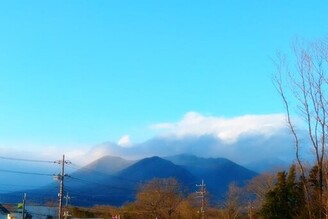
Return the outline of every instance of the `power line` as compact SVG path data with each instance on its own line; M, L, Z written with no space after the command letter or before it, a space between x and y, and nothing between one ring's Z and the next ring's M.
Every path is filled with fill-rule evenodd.
M138 190L126 188L120 187L110 186L96 182L87 180L74 177L70 176L68 177L71 179L72 179L83 182L88 183L96 184L106 188L115 189L130 191L134 191L134 192Z
M32 159L30 159L16 158L10 157L0 156L0 159L7 160L21 161L26 162L32 162L47 163L55 163L55 161L40 160Z
M115 175L102 172L92 168L86 166L84 167L79 166L75 164L71 164L77 168L74 169L79 170L87 170L91 171L95 174L99 176L108 177L110 177L123 180L125 181L129 181L135 183L140 183L140 181L139 180L135 180L126 178L119 176Z
M25 187L23 188L29 187L34 188L38 188L41 186L32 185L22 184L18 185L20 184L14 184L0 183L0 186L4 186L15 187Z
M0 169L0 172L4 172L16 174L20 174L31 175L48 176L53 176L52 174L40 173L31 172L17 171L12 170Z

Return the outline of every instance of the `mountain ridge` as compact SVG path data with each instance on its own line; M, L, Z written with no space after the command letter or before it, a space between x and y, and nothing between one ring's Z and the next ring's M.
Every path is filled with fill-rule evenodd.
M134 200L140 186L144 183L155 178L176 178L181 185L191 191L195 190L195 184L204 180L207 186L207 190L212 196L214 200L219 200L224 196L230 183L235 182L239 185L243 185L248 180L258 174L225 158L203 158L192 155L181 154L169 157L160 157L156 156L148 157L135 161L126 160L120 157L105 156L81 168L66 178L65 179L65 191L73 196L71 203L74 205L84 206L101 205L112 205L119 206ZM52 184L39 189L26 191L29 195L30 199L36 202L45 198L43 196L50 196L56 199L56 183ZM22 193L17 193L5 194L0 197L0 202L19 202L20 199L7 197L17 197Z

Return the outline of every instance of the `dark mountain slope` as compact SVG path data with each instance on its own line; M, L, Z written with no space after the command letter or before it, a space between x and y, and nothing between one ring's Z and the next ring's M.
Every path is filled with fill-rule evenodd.
M107 175L107 177L100 178L88 179L94 183L86 183L85 185L79 186L79 193L83 194L88 192L94 194L85 202L78 201L77 204L82 205L88 205L88 202L92 201L95 203L101 203L106 202L113 205L121 205L126 202L134 200L136 194L140 186L150 180L156 178L175 178L181 183L183 187L187 188L194 184L197 181L195 177L185 169L168 161L158 157L152 157L143 159L120 171L113 175Z
M196 178L185 169L167 160L154 156L156 157L146 158L119 172L117 175L121 177L139 181L147 181L154 178L167 178L171 177L175 178L182 183L188 183L196 180Z
M215 199L219 199L223 198L225 193L227 190L230 183L234 182L238 185L242 186L250 179L257 175L257 173L235 163L227 159L223 158L202 158L192 155L183 154L181 155L172 156L164 158L171 161L177 165L180 165L186 169L192 174L200 179L204 179L207 186L207 189Z

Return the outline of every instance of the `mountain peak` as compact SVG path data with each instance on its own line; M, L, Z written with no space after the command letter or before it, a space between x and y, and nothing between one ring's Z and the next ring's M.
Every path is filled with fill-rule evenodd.
M114 156L106 155L94 161L82 168L78 171L76 172L77 174L84 171L89 172L91 172L95 170L98 172L101 172L105 174L113 174L123 169L124 169L134 163L135 161L126 160L120 157Z
M127 168L123 170L119 174L119 176L122 177L135 180L141 180L145 181L150 180L154 178L167 178L174 177L180 181L185 182L196 178L183 168L175 164L170 161L164 159L157 156L152 156L154 157L145 158L139 161Z

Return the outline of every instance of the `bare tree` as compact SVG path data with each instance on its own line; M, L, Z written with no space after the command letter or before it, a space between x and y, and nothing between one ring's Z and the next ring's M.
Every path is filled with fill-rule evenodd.
M177 209L179 205L183 200L180 186L178 182L174 178L162 179L156 178L143 185L137 195L137 198L135 203L138 208L140 212L140 216L143 218L163 218L168 219L177 217Z
M327 117L328 109L328 79L327 75L328 71L328 46L327 41L324 40L303 45L296 43L293 49L294 50L295 66L293 67L288 66L286 60L280 56L277 63L276 61L277 73L274 78L274 83L283 101L286 110L287 118L287 122L294 139L295 153L299 171L302 179L308 208L308 213L310 218L323 218L326 213L324 210L328 205L323 198L327 173L324 165L326 157L326 145L328 125ZM317 198L321 206L319 214L314 216L310 206L311 202L310 198L308 185L306 181L306 172L301 154L300 141L301 137L292 113L293 109L297 109L297 114L305 123L310 146L313 151L315 164L318 169L319 194Z
M255 195L255 200L251 203L252 205L251 207L256 209L257 210L261 208L264 202L265 198L265 196L268 192L269 191L274 188L275 183L276 179L276 175L272 173L263 173L259 175L250 180L247 185L247 190L253 194Z
M242 194L242 189L238 187L235 183L231 183L229 186L229 189L226 195L226 199L224 203L223 216L223 218L228 219L236 219L240 214L242 210L242 202L241 198Z

